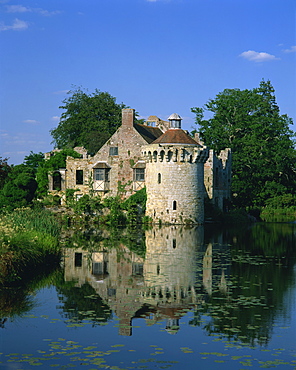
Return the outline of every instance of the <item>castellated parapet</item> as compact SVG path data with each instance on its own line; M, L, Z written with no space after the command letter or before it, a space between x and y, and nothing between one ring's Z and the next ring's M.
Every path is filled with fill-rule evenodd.
M142 147L142 156L146 162L146 188L147 192L146 215L152 218L154 222L160 222L172 224L202 224L204 220L204 164L208 157L209 153L207 148L195 142L189 144L155 143Z

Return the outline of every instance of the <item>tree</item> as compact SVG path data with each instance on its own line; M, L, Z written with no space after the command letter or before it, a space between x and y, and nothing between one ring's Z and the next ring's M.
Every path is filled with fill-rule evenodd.
M43 165L42 164L44 161L44 155L42 152L36 153L35 153L31 151L29 155L24 157L24 164L32 169L36 172L39 165Z
M78 87L73 91L69 91L69 97L63 100L63 105L59 107L65 110L62 114L57 128L50 131L53 138L53 142L58 149L73 148L76 146L83 146L93 155L111 136L121 124L121 110L126 107L123 103L117 104L114 97L106 92L100 92L97 88L93 94L88 94Z
M35 179L35 174L33 169L23 164L13 166L9 174L6 179L5 183L3 187L0 191L0 207L9 211L11 211L16 208L23 207L30 205L35 195L35 192L37 188L37 183Z
M191 108L192 112L196 114L196 122L200 129L200 134L206 145L218 152L227 147L231 148L233 155L233 174L232 187L234 204L242 207L251 206L263 206L267 199L287 193L293 193L296 189L296 155L294 133L288 128L292 121L287 115L281 115L276 100L271 82L262 80L259 87L251 90L227 89L217 95L215 99L210 99L205 105L204 109L213 113L213 117L207 120L203 119L201 108Z
M11 171L11 168L8 164L8 158L4 158L0 157L0 189L2 189L4 185L5 181L8 176L10 171Z

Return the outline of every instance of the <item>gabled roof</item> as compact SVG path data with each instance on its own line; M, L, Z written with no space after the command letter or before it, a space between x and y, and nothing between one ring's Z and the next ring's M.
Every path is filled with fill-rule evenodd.
M187 134L181 129L169 129L154 141L153 144L188 144L192 145L201 146L196 141Z
M134 126L134 127L137 131L149 145L151 143L155 140L163 134L163 133L159 128L135 123Z

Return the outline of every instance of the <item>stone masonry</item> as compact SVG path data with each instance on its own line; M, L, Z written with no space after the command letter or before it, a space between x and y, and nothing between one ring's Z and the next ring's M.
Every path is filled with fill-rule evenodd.
M99 150L94 156L90 156L84 148L79 147L73 148L82 156L78 158L67 157L66 168L49 174L49 192L61 195L63 201L65 189L74 189L77 200L85 194L94 194L102 197L119 195L124 198L128 197L145 186L147 190L147 214L156 222L162 221L166 223L203 223L204 215L204 198L208 198L211 202L221 209L225 209L225 205L230 199L231 171L231 149L226 149L217 155L200 141L197 134L193 140L181 127L181 117L175 114L170 117L169 122L161 120L155 116L150 116L144 124L134 123L134 109L122 109L122 124L112 136ZM46 158L50 157L55 151L46 154Z

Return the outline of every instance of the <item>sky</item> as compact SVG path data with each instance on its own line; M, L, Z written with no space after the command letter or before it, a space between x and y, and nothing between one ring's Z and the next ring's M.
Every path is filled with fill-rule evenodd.
M9 164L20 164L29 153L47 152L53 149L50 130L58 126L62 101L71 95L66 93L80 86L92 94L96 89L110 93L119 102L135 109L142 119L154 114L165 121L171 113L178 113L183 119L181 128L191 130L194 125L194 115L191 111L191 107L201 107L226 88L251 89L258 87L262 79L271 81L281 113L290 116L295 123L291 128L295 132L296 116L296 4L295 0L19 0L0 0L0 157L9 159Z

